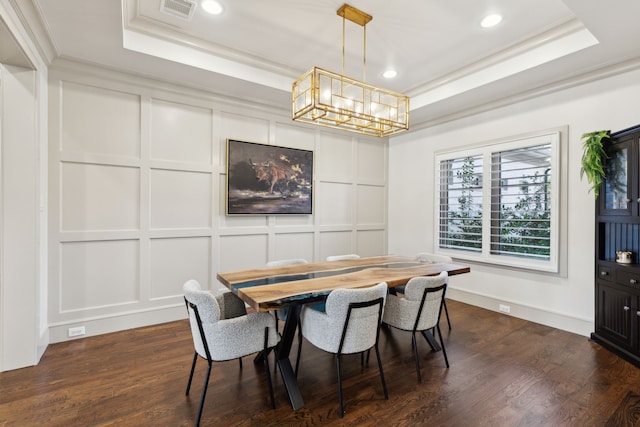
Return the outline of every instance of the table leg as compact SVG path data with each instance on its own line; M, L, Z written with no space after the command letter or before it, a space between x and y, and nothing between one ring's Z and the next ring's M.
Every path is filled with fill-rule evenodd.
M298 326L302 305L297 304L289 306L289 308L283 331L281 340L278 346L277 356L278 358L278 364L289 398L293 411L303 407L304 403L290 359L290 351Z

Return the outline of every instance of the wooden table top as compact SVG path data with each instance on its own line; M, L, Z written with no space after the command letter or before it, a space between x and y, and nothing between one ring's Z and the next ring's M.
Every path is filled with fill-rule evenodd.
M401 256L380 256L355 259L312 263L278 267L268 267L216 274L218 280L235 293L244 301L257 311L266 311L305 300L318 299L328 294L331 290L339 288L356 288L372 286L385 281L389 287L404 285L411 277L436 275L443 271L447 271L451 275L461 274L470 272L470 267L456 264L422 263L413 258Z

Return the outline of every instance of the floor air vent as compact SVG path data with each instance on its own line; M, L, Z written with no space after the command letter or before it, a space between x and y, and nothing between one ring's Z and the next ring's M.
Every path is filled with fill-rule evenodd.
M161 0L160 11L164 13L179 17L187 20L191 19L194 13L196 6L196 2L191 0Z

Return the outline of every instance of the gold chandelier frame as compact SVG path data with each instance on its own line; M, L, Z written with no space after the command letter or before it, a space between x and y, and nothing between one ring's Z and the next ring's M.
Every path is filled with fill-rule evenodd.
M319 67L313 67L294 82L292 86L292 116L293 120L381 137L385 137L407 130L409 126L409 96L377 87L355 79L344 76L344 39L346 19L363 27L364 37L363 74L366 81L366 25L373 17L345 3L336 13L343 18L342 47L342 74L325 70Z

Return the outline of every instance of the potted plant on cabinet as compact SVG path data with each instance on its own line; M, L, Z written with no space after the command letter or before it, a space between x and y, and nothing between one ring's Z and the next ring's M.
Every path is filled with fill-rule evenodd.
M602 130L582 134L583 144L583 153L581 161L581 167L580 174L581 180L585 174L591 187L589 191L593 191L595 199L598 197L600 187L606 176L604 165L604 161L607 157L602 142L603 139L608 138L610 134L608 130Z

